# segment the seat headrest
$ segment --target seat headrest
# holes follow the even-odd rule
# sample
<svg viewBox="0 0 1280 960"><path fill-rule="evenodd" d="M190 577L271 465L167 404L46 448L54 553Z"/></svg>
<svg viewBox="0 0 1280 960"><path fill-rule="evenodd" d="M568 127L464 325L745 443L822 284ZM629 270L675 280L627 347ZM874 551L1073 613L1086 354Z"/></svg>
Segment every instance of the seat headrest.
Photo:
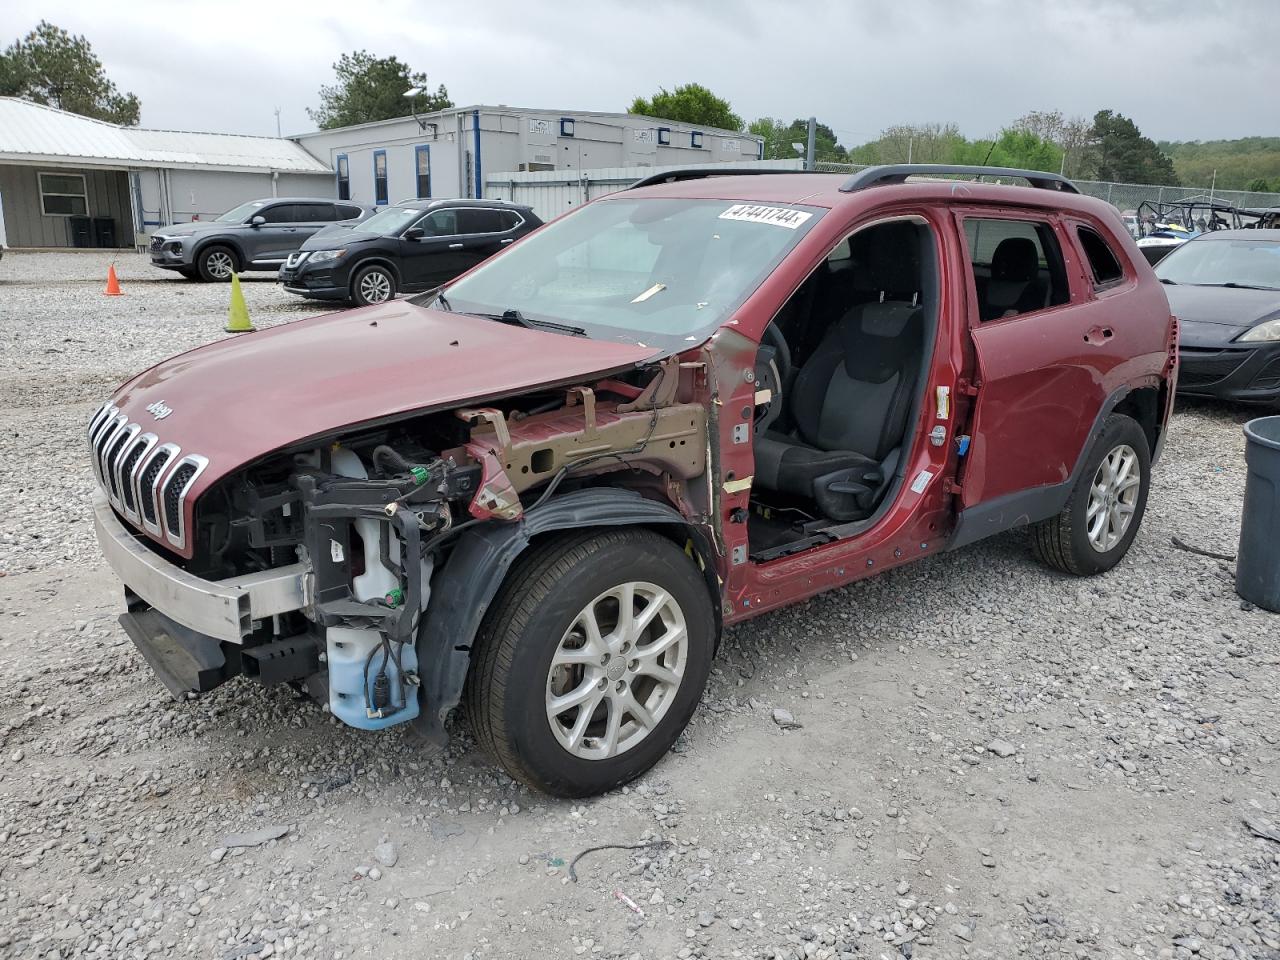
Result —
<svg viewBox="0 0 1280 960"><path fill-rule="evenodd" d="M921 348L923 308L904 302L886 302L862 305L851 309L839 323L838 329L846 373L852 379L882 384L901 371L908 363L917 360Z"/></svg>
<svg viewBox="0 0 1280 960"><path fill-rule="evenodd" d="M871 282L860 284L861 287L897 294L917 292L919 272L918 255L918 244L914 225L905 223L883 225L866 231L866 262Z"/></svg>
<svg viewBox="0 0 1280 960"><path fill-rule="evenodd" d="M1003 240L998 244L993 254L991 264L991 279L1001 281L1015 281L1026 282L1036 278L1039 270L1039 259L1038 248L1033 240L1023 237L1011 237Z"/></svg>

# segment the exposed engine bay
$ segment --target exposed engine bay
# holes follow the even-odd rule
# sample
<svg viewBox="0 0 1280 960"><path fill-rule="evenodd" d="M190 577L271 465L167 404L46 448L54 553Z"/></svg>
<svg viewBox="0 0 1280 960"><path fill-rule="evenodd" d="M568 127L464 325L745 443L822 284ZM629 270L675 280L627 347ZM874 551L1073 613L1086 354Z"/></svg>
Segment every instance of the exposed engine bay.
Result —
<svg viewBox="0 0 1280 960"><path fill-rule="evenodd" d="M182 566L194 576L219 583L300 563L309 567L310 587L305 607L253 621L239 645L199 636L131 596L134 641L147 653L140 631L154 648L160 635L180 636L183 648L205 648L194 674L181 677L179 685L202 692L241 672L265 683L288 682L307 692L348 725L373 730L414 719L420 712L419 632L432 599L432 584L464 531L484 523L514 523L558 494L602 484L627 488L695 518L710 514L712 492L706 482L709 451L704 364L669 360L587 386L543 390L490 405L427 413L283 450L224 479L195 504L195 555Z"/></svg>

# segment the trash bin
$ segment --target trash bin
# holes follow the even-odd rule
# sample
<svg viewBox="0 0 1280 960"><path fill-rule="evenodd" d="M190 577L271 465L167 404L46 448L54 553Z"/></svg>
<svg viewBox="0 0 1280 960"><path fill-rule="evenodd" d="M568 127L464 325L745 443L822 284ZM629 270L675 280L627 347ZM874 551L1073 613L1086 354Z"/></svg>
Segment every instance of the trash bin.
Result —
<svg viewBox="0 0 1280 960"><path fill-rule="evenodd" d="M1253 419L1245 425L1247 475L1237 562L1236 591L1241 598L1269 611L1280 612L1280 415Z"/></svg>

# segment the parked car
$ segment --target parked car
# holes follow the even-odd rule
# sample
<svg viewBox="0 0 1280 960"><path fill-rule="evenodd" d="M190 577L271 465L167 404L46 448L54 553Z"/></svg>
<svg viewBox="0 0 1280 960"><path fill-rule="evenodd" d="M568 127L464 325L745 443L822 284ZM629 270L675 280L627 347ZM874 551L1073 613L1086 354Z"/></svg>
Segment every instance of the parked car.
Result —
<svg viewBox="0 0 1280 960"><path fill-rule="evenodd" d="M628 782L662 758L697 708L724 626L1015 527L1031 525L1034 552L1051 567L1072 574L1101 574L1122 559L1138 531L1173 400L1176 331L1163 290L1109 205L1077 194L1060 176L1024 171L1035 188L906 179L917 174L1020 175L986 168L893 166L853 174L720 175L710 166L655 177L581 207L430 295L320 316L200 347L139 374L116 390L90 422L97 538L127 590L122 625L175 696L209 690L236 674L303 689L346 724L369 730L409 723L431 747L446 743L446 719L462 703L478 740L513 777L551 794L582 797Z"/></svg>
<svg viewBox="0 0 1280 960"><path fill-rule="evenodd" d="M304 242L333 224L354 225L372 214L372 209L348 202L317 198L269 198L245 202L211 221L196 221L162 228L153 234L150 245L151 262L154 266L177 271L190 280L227 281L233 272L277 270Z"/></svg>
<svg viewBox="0 0 1280 960"><path fill-rule="evenodd" d="M449 200L411 200L383 209L369 219L341 231L329 231L304 243L300 251L290 256L278 276L287 291L315 299L346 300L361 306L387 301L400 292L416 292L431 289L461 274L543 224L529 207L495 201L457 199Z"/></svg>
<svg viewBox="0 0 1280 960"><path fill-rule="evenodd" d="M1179 393L1257 403L1280 403L1280 229L1214 230L1185 243L1155 266L1156 275L1165 285L1170 305L1181 324Z"/></svg>

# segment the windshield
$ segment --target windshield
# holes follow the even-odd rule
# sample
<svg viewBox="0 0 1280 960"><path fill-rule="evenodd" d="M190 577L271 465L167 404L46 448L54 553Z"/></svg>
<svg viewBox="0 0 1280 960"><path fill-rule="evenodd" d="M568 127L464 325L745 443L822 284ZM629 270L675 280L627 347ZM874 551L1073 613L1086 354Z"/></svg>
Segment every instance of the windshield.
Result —
<svg viewBox="0 0 1280 960"><path fill-rule="evenodd" d="M1180 284L1209 285L1231 284L1276 289L1280 289L1280 240L1262 239L1206 239L1186 243L1158 263L1154 271L1160 279Z"/></svg>
<svg viewBox="0 0 1280 960"><path fill-rule="evenodd" d="M753 292L779 261L820 218L822 209L744 204L721 200L637 198L601 200L546 226L448 288L448 304L455 311L495 315L517 309L525 318L577 326L597 338L621 338L675 349L712 331Z"/></svg>
<svg viewBox="0 0 1280 960"><path fill-rule="evenodd" d="M408 207L392 207L381 211L364 221L351 227L353 232L377 236L390 236L397 235L413 223L415 219L422 215L422 210Z"/></svg>
<svg viewBox="0 0 1280 960"><path fill-rule="evenodd" d="M247 202L238 206L216 218L215 222L230 223L242 223L247 221L257 210L265 205L265 200Z"/></svg>

